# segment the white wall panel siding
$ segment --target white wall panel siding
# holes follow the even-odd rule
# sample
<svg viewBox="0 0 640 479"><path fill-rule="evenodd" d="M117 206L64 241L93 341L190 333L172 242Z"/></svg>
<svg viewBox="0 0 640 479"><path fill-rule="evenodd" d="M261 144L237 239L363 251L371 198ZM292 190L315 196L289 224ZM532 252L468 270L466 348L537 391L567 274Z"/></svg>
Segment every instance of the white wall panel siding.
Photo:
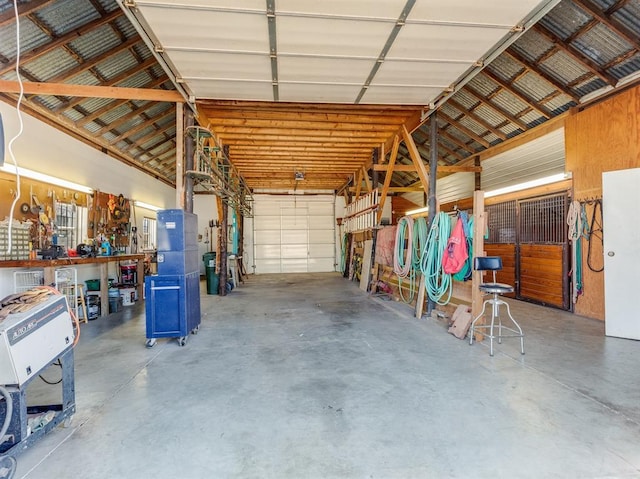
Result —
<svg viewBox="0 0 640 479"><path fill-rule="evenodd" d="M475 185L475 173L464 173L456 173L443 178L437 181L437 197L440 204L450 203L458 200L462 198L472 197Z"/></svg>
<svg viewBox="0 0 640 479"><path fill-rule="evenodd" d="M335 232L334 195L297 196L293 195L273 195L259 194L254 196L254 237L255 273L324 272L335 271L336 245Z"/></svg>
<svg viewBox="0 0 640 479"><path fill-rule="evenodd" d="M530 142L497 155L482 162L481 184L484 191L489 191L565 172L565 157L564 128L561 128ZM438 180L436 195L440 204L450 203L473 195L475 184L475 173L456 173ZM402 195L408 200L419 205L423 204L423 192L413 192Z"/></svg>
<svg viewBox="0 0 640 479"><path fill-rule="evenodd" d="M564 128L561 128L544 136L495 156L482 162L482 190L489 191L565 172L565 161Z"/></svg>

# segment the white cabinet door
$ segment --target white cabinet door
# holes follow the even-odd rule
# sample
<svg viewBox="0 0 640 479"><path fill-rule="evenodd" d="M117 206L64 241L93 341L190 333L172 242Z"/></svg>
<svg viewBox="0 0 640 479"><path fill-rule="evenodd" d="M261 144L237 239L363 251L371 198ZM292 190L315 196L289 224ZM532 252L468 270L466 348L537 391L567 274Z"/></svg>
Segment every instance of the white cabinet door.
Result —
<svg viewBox="0 0 640 479"><path fill-rule="evenodd" d="M640 168L603 173L603 218L605 293L605 334L609 336L640 340L640 305L638 301L640 294L640 223L637 219L637 211L640 204Z"/></svg>

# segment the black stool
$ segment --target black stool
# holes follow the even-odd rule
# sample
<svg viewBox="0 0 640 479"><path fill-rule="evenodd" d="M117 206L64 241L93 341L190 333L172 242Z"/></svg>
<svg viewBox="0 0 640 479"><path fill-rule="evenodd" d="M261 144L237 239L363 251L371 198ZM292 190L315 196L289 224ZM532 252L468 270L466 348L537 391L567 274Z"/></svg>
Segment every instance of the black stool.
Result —
<svg viewBox="0 0 640 479"><path fill-rule="evenodd" d="M474 331L478 329L488 329L489 333L485 335L490 339L490 356L493 356L493 341L495 337L501 344L502 338L511 337L520 338L521 354L524 354L524 335L521 328L511 314L508 303L500 299L500 295L514 292L513 286L506 284L496 282L496 271L502 270L502 261L501 257L493 256L495 257L474 257L474 269L478 271L493 271L493 282L480 283L479 290L487 294L491 294L492 298L484 301L481 313L472 321L469 333L470 339L469 345L473 344L474 335ZM489 325L482 325L476 326L476 322L484 315L487 304L491 304L492 310L491 321ZM503 326L499 311L502 305L506 306L507 314L517 329ZM494 326L497 319L498 334L494 334ZM503 329L514 334L503 335Z"/></svg>

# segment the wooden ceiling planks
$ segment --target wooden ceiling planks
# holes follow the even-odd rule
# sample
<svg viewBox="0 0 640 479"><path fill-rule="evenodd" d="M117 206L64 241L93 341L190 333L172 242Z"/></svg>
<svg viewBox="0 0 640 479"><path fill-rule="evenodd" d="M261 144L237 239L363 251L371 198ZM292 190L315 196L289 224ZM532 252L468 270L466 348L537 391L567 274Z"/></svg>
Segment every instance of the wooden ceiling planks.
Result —
<svg viewBox="0 0 640 479"><path fill-rule="evenodd" d="M250 188L270 189L312 189L335 190L364 168L370 168L373 149L392 140L404 128L415 128L423 108L417 106L278 103L206 100L197 103L201 121L205 120L223 145L228 146L230 159ZM295 172L302 172L305 180L294 180Z"/></svg>

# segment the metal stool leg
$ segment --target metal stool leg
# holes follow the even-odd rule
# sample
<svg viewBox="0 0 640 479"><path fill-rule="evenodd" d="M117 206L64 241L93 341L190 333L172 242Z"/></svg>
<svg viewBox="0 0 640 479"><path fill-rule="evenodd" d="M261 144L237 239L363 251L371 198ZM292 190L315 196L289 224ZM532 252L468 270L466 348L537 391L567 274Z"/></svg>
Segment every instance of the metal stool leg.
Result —
<svg viewBox="0 0 640 479"><path fill-rule="evenodd" d="M477 320L484 316L486 305L489 301L489 300L483 302L483 305L481 313L472 321L471 326L469 332L470 339L469 344L472 345L474 336L474 332L475 324Z"/></svg>
<svg viewBox="0 0 640 479"><path fill-rule="evenodd" d="M517 328L519 333L520 340L521 346L521 354L523 355L525 354L524 349L524 334L520 326L516 320L515 320L511 314L509 304L503 301L502 301L505 305L506 306L508 315L511 320Z"/></svg>

